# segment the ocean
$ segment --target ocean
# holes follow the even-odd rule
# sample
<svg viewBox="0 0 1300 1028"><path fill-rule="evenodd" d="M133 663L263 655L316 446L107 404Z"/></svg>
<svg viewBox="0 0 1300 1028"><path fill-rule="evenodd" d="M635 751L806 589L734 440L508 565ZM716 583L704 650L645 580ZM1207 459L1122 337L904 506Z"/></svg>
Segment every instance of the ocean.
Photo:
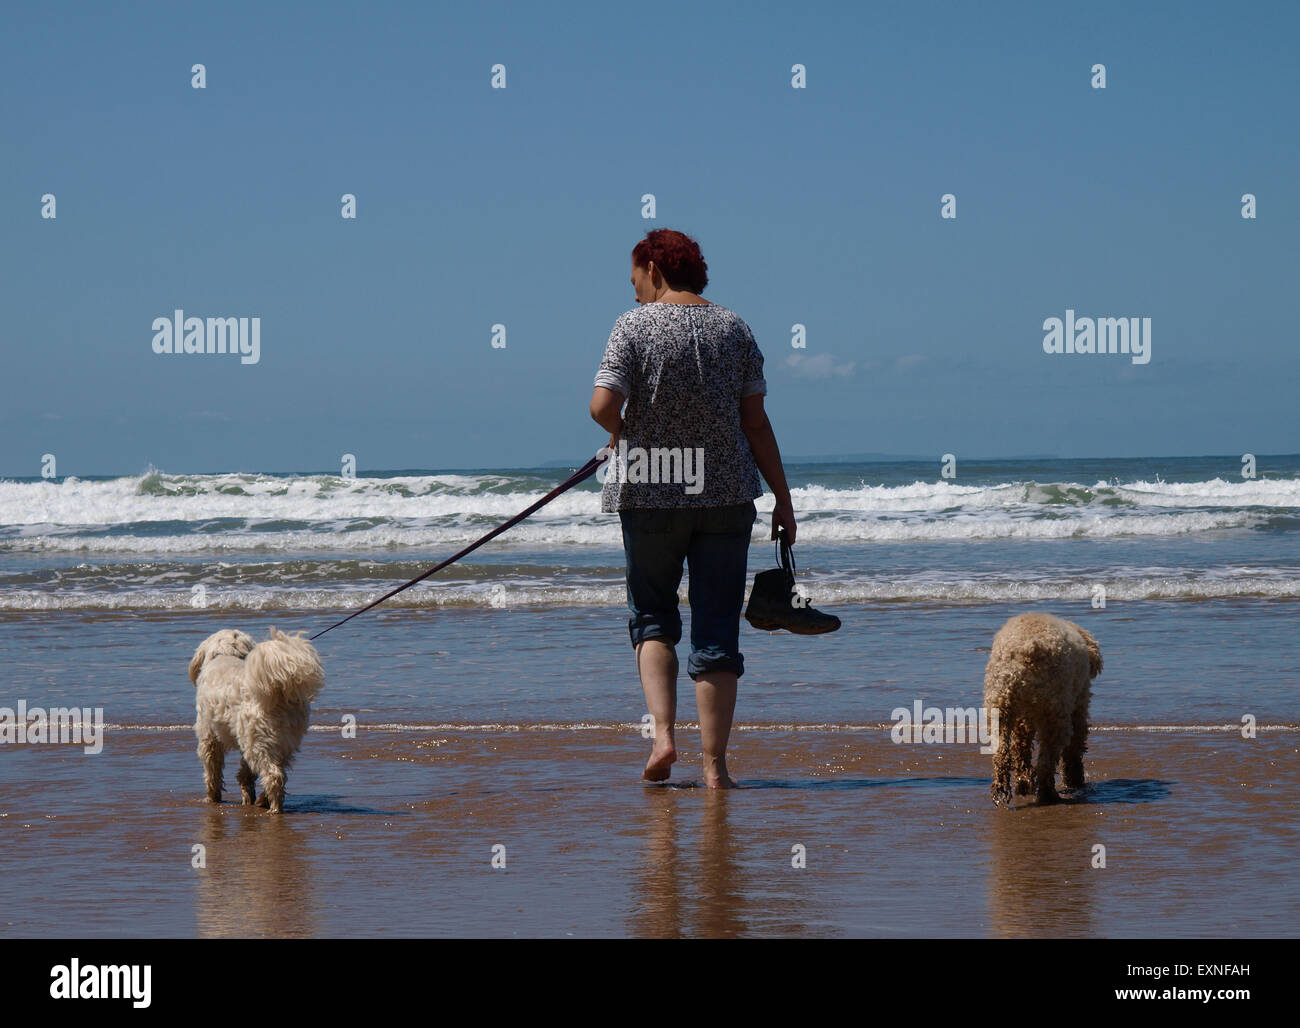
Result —
<svg viewBox="0 0 1300 1028"><path fill-rule="evenodd" d="M317 631L472 541L561 482L571 469L404 470L380 475L146 472L135 476L0 480L0 705L102 707L106 739L99 755L67 745L0 745L0 884L37 873L66 875L68 904L3 903L0 934L321 935L1295 935L1300 897L1295 865L1300 692L1295 656L1300 598L1300 456L1258 456L1256 477L1244 480L1239 457L973 460L942 479L939 462L787 463L798 523L798 581L814 605L844 619L840 632L813 638L741 628L745 659L729 765L743 788L722 798L700 788L691 682L681 682L682 758L666 788L638 781L649 745L638 732L644 706L628 639L618 516L600 513L597 483L586 482L476 553L318 640L328 679L289 782L283 820L230 803L204 804L186 667L197 642L220 627ZM974 746L894 745L888 733L896 708L979 706L991 637L1010 615L1042 609L1079 622L1099 640L1106 666L1094 684L1087 792L1074 804L1006 811L988 801L989 759ZM764 496L750 551L750 575L775 565ZM195 843L221 856L206 869L191 866ZM1093 867L1096 843L1113 843L1110 870ZM1021 874L1042 878L1038 900L1024 900ZM496 844L510 851L508 867L491 865ZM792 866L792 846L804 846L807 867Z"/></svg>

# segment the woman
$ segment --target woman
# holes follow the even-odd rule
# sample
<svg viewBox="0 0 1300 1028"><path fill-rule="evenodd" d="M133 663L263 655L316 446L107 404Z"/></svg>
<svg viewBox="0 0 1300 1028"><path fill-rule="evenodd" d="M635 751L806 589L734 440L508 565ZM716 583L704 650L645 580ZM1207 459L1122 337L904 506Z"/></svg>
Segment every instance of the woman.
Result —
<svg viewBox="0 0 1300 1028"><path fill-rule="evenodd" d="M726 751L744 659L739 649L739 621L744 600L747 554L762 474L775 497L771 538L782 527L793 544L796 522L775 436L764 410L763 357L746 323L733 312L700 297L707 283L707 266L696 242L678 231L661 229L650 232L633 250L631 278L638 306L616 321L595 379L590 414L610 435L614 456L605 465L602 511L620 513L627 564L629 631L648 708L655 721L655 740L642 779L666 781L677 758L675 743L677 644L682 634L677 595L684 560L689 570L692 645L687 671L696 683L705 783L710 788L735 788L726 768Z"/></svg>

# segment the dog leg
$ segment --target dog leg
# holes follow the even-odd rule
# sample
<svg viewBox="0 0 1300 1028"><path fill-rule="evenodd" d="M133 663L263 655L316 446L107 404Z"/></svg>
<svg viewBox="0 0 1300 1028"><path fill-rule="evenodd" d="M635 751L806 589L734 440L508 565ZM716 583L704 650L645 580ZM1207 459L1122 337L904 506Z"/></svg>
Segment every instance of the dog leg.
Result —
<svg viewBox="0 0 1300 1028"><path fill-rule="evenodd" d="M1050 804L1058 802L1060 798L1055 787L1055 778L1056 768L1062 750L1061 732L1053 725L1047 727L1041 734L1039 741L1039 755L1035 766L1034 781L1037 803L1042 804Z"/></svg>
<svg viewBox="0 0 1300 1028"><path fill-rule="evenodd" d="M1075 709L1072 719L1072 737L1064 751L1062 760L1064 785L1072 790L1084 787L1083 755L1086 749L1088 730L1088 705L1086 695Z"/></svg>
<svg viewBox="0 0 1300 1028"><path fill-rule="evenodd" d="M255 801L255 791L256 777L245 760L241 758L240 766L237 776L242 796L243 805L252 805Z"/></svg>
<svg viewBox="0 0 1300 1028"><path fill-rule="evenodd" d="M1010 775L1009 740L1003 740L993 757L993 776L990 793L994 804L1009 803L1011 798Z"/></svg>
<svg viewBox="0 0 1300 1028"><path fill-rule="evenodd" d="M263 773L264 792L259 804L268 807L271 813L282 813L285 790L286 775L282 767L276 766Z"/></svg>
<svg viewBox="0 0 1300 1028"><path fill-rule="evenodd" d="M1012 738L1014 749L1012 757L1012 769L1016 782L1015 793L1020 796L1029 795L1031 784L1031 776L1034 730L1023 722L1016 722Z"/></svg>
<svg viewBox="0 0 1300 1028"><path fill-rule="evenodd" d="M220 803L223 787L224 748L215 734L202 737L198 746L198 754L203 768L207 799L211 803Z"/></svg>
<svg viewBox="0 0 1300 1028"><path fill-rule="evenodd" d="M999 710L999 736L993 758L993 778L990 792L994 804L1010 803L1012 795L1011 782L1014 760L1013 729L1017 726L1010 710Z"/></svg>

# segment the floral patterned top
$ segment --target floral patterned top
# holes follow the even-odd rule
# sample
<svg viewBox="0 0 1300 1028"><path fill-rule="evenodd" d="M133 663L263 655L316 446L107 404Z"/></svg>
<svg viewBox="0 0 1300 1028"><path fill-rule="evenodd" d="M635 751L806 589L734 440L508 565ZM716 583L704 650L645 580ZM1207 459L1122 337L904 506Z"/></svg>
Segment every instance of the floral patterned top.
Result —
<svg viewBox="0 0 1300 1028"><path fill-rule="evenodd" d="M597 473L604 482L601 511L610 512L639 508L712 507L745 503L763 495L759 472L740 423L740 398L767 392L763 371L764 359L747 324L730 309L714 304L675 304L648 303L619 316L614 326L593 384L619 392L627 398L621 435L613 456Z"/></svg>

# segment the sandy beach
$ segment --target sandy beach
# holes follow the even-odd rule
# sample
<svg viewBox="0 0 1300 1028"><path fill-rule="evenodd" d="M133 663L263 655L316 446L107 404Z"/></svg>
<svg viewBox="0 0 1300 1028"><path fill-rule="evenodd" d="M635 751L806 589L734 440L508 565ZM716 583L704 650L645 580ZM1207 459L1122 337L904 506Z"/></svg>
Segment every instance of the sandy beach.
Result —
<svg viewBox="0 0 1300 1028"><path fill-rule="evenodd" d="M360 731L348 741L331 725L309 734L293 774L284 818L233 803L205 804L189 729L108 728L104 750L92 763L73 747L29 747L6 757L0 804L0 928L5 936L294 937L298 936L1001 937L1148 936L1287 936L1300 915L1294 797L1300 778L1298 729L1265 729L1254 741L1225 730L1095 729L1083 802L1006 810L988 801L989 760L973 747L894 745L885 730L741 728L735 736L733 770L744 788L727 794L699 788L695 733L681 732L683 758L669 787L644 785L635 775L646 748L634 725L548 725L488 729L448 725ZM1105 846L1106 868L1092 867L1096 845ZM504 846L505 868L492 868L497 846ZM801 845L807 866L792 867Z"/></svg>

